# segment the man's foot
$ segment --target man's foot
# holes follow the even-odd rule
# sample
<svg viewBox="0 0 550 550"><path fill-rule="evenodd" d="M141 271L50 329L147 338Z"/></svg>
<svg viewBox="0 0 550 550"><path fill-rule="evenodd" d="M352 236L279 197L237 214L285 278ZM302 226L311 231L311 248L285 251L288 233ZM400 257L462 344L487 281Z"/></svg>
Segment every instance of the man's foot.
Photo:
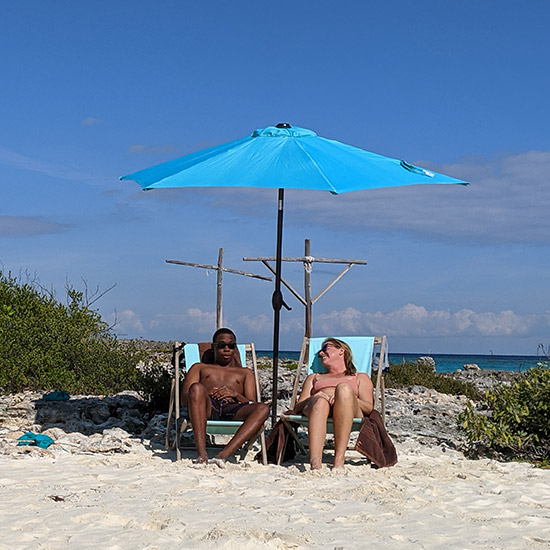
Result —
<svg viewBox="0 0 550 550"><path fill-rule="evenodd" d="M342 458L335 458L333 462L333 469L343 469L344 467L345 460L342 456Z"/></svg>
<svg viewBox="0 0 550 550"><path fill-rule="evenodd" d="M203 457L204 456L200 456L192 460L194 467L198 467L205 466L208 464L208 458L207 456Z"/></svg>
<svg viewBox="0 0 550 550"><path fill-rule="evenodd" d="M215 457L208 461L209 464L214 464L219 467L219 468L224 469L226 464L226 460L221 458Z"/></svg>

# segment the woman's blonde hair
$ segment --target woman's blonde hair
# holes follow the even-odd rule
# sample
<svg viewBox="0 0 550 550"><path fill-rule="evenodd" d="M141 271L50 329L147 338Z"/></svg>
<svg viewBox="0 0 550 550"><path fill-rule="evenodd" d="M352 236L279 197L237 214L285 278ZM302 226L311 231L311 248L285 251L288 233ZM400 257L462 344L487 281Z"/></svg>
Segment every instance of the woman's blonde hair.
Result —
<svg viewBox="0 0 550 550"><path fill-rule="evenodd" d="M351 349L349 345L345 342L336 338L327 338L323 341L323 345L330 343L336 347L344 350L344 360L346 369L345 374L349 376L356 374L357 370L353 362L353 354Z"/></svg>

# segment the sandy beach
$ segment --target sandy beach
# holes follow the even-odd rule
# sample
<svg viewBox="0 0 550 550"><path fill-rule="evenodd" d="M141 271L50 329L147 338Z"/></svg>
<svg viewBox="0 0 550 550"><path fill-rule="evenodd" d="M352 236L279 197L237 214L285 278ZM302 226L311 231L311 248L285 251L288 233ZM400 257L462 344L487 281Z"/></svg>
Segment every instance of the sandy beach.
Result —
<svg viewBox="0 0 550 550"><path fill-rule="evenodd" d="M300 459L288 466L263 466L250 460L228 464L224 470L212 465L199 470L193 468L190 455L175 463L173 454L137 445L127 454L89 454L35 450L22 455L0 456L1 549L12 550L32 548L63 549L69 548L144 549L186 548L361 549L371 546L380 549L418 548L495 549L550 549L550 471L519 463L501 463L490 460L466 460L461 453L444 447L429 447L413 442L397 445L399 463L392 468L373 469L357 454L351 451L344 472L334 473L326 464L320 472L312 472Z"/></svg>

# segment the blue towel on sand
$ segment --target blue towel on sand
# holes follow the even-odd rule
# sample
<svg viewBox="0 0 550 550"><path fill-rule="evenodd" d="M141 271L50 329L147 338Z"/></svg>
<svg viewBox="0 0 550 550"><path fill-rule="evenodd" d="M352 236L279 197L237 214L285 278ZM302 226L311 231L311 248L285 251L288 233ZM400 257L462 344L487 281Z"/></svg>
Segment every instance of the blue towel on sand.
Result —
<svg viewBox="0 0 550 550"><path fill-rule="evenodd" d="M53 439L46 435L40 434L35 434L32 432L26 432L24 435L18 438L18 446L33 445L46 449L53 443Z"/></svg>

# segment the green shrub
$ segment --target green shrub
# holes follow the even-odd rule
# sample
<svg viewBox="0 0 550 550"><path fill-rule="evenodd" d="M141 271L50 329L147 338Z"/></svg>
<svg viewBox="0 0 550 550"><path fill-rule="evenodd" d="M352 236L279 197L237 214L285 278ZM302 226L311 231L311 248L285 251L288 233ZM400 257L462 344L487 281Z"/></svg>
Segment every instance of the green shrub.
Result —
<svg viewBox="0 0 550 550"><path fill-rule="evenodd" d="M471 454L485 454L499 458L539 461L547 464L550 460L550 367L541 364L531 369L509 386L501 386L486 393L483 405L486 410L480 413L476 412L471 404L459 415L458 420L468 439Z"/></svg>
<svg viewBox="0 0 550 550"><path fill-rule="evenodd" d="M278 366L282 369L292 370L296 370L298 365L299 364L292 362L294 363L279 362ZM272 370L273 366L272 362L258 362L257 367L261 370Z"/></svg>
<svg viewBox="0 0 550 550"><path fill-rule="evenodd" d="M389 371L384 373L384 382L386 388L401 388L413 385L420 385L437 391L443 393L454 395L464 395L471 399L475 399L479 398L479 392L473 384L461 381L447 376L443 373L436 373L431 366L422 363L414 362L415 363L390 364ZM373 380L373 384L376 384L376 371L372 375Z"/></svg>
<svg viewBox="0 0 550 550"><path fill-rule="evenodd" d="M32 282L22 283L9 274L0 273L0 391L11 393L26 390L42 391L60 389L73 393L107 394L125 390L139 390L143 377L135 365L147 355L133 346L120 346L108 327L97 311L91 310L85 302L83 293L67 288L67 305L60 303L52 292L46 291L37 284Z"/></svg>
<svg viewBox="0 0 550 550"><path fill-rule="evenodd" d="M158 411L164 411L168 410L169 406L173 376L173 371L168 371L162 363L158 359L152 358L145 364L140 365L140 372L138 384L136 388L141 394L150 404L152 409Z"/></svg>

